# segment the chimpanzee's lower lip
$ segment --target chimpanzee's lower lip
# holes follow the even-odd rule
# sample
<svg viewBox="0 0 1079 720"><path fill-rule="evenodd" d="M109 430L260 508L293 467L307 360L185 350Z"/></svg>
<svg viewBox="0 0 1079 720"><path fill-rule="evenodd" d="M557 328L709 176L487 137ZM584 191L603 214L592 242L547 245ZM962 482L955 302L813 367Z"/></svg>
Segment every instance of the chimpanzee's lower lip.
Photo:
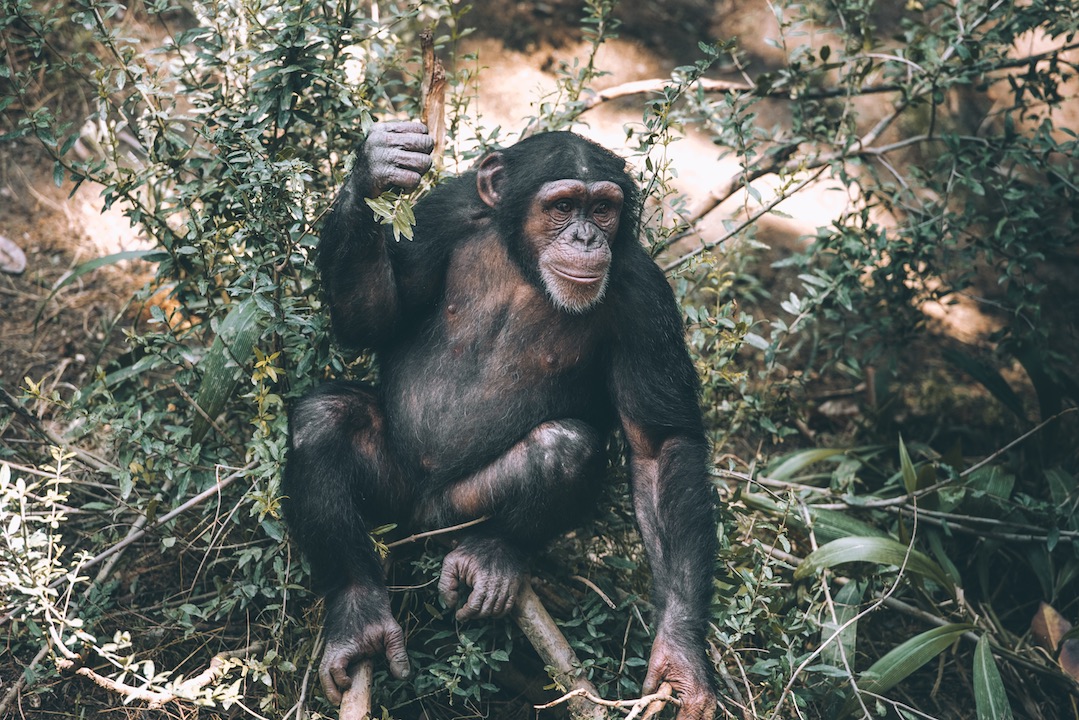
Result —
<svg viewBox="0 0 1079 720"><path fill-rule="evenodd" d="M606 274L605 272L597 275L585 275L572 272L556 267L552 266L552 270L561 277L576 283L589 285L597 283L603 280Z"/></svg>

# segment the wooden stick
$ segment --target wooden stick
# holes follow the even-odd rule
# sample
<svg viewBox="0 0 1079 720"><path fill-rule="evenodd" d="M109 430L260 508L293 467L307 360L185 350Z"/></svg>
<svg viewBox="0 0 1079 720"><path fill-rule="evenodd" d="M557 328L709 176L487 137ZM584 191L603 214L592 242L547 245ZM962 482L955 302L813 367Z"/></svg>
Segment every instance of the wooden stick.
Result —
<svg viewBox="0 0 1079 720"><path fill-rule="evenodd" d="M513 613L514 619L552 674L552 680L576 693L569 701L571 716L577 720L604 720L606 713L602 706L590 702L583 694L598 698L598 691L589 680L578 673L579 662L575 654L527 580L518 594Z"/></svg>
<svg viewBox="0 0 1079 720"><path fill-rule="evenodd" d="M370 720L372 704L373 668L373 659L367 658L354 666L351 675L352 684L343 696L339 716L340 720Z"/></svg>
<svg viewBox="0 0 1079 720"><path fill-rule="evenodd" d="M649 720L659 713L673 697L673 688L670 683L664 682L659 687L655 695L655 699L648 703L641 715L641 720ZM631 720L632 714L625 719Z"/></svg>
<svg viewBox="0 0 1079 720"><path fill-rule="evenodd" d="M421 100L422 106L420 119L428 128L428 132L434 140L432 155L435 170L441 169L445 145L446 128L445 123L445 97L447 84L446 71L440 60L434 55L434 39L432 30L425 30L420 36L423 60L423 76L421 82Z"/></svg>

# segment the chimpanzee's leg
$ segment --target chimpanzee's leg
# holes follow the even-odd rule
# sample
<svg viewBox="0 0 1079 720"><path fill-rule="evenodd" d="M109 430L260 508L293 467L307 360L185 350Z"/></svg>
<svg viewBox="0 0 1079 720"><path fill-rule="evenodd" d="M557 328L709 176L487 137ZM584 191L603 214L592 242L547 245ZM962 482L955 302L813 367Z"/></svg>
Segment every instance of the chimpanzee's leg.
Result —
<svg viewBox="0 0 1079 720"><path fill-rule="evenodd" d="M385 654L392 674L401 678L409 672L403 633L391 613L381 565L368 533L373 526L397 519L394 512L411 507L410 491L386 446L383 415L373 390L357 383L338 382L322 385L299 401L291 411L288 457L283 480L284 508L291 533L310 562L315 589L326 596L326 648L320 669L322 683L330 700L336 703L349 685L348 666L362 658Z"/></svg>
<svg viewBox="0 0 1079 720"><path fill-rule="evenodd" d="M463 540L444 560L439 589L447 604L455 607L461 585L471 587L467 603L456 613L459 619L503 615L511 609L526 570L522 550L538 545L577 520L594 499L606 461L602 439L595 429L578 419L542 423L491 464L472 475L443 489L439 497L426 496L416 509L421 523L445 526L488 515L491 519Z"/></svg>

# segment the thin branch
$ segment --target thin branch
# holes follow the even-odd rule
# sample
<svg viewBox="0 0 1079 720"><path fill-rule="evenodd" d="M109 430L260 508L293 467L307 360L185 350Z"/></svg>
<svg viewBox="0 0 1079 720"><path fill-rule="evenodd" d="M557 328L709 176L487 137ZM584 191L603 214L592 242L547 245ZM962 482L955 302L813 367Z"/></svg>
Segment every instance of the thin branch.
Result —
<svg viewBox="0 0 1079 720"><path fill-rule="evenodd" d="M159 709L170 702L190 697L203 688L221 678L226 670L230 659L244 656L261 648L261 643L256 643L240 650L224 652L214 656L207 667L203 672L164 691L157 691L135 687L99 674L87 666L79 666L79 660L72 660L65 657L58 657L55 662L59 670L85 677L98 686L132 700L146 702L149 709Z"/></svg>
<svg viewBox="0 0 1079 720"><path fill-rule="evenodd" d="M664 272L670 272L696 257L726 242L759 219L773 210L783 202L819 178L824 171L825 167L821 167L815 172L789 191L781 193L738 224L713 241L703 243L696 248L664 266ZM673 242L685 237L688 233L672 238Z"/></svg>
<svg viewBox="0 0 1079 720"><path fill-rule="evenodd" d="M242 452L243 448L242 444L237 442L215 419L211 418L205 410L198 404L197 400L188 393L175 379L171 383L173 387L190 406L195 410L197 414L225 439L232 448Z"/></svg>
<svg viewBox="0 0 1079 720"><path fill-rule="evenodd" d="M611 600L609 596L605 593L594 583L590 580L580 575L573 575L572 579L577 580L591 589L612 609L617 609L617 605Z"/></svg>
<svg viewBox="0 0 1079 720"><path fill-rule="evenodd" d="M0 717L5 717L9 706L15 698L26 686L26 679L27 673L19 673L19 674L0 702ZM27 671L32 671L45 657L48 653L50 645L46 642L27 666Z"/></svg>
<svg viewBox="0 0 1079 720"><path fill-rule="evenodd" d="M470 521L449 527L418 533L396 541L386 544L386 548L390 549L431 537L450 533L465 529L483 523L491 517L486 515Z"/></svg>
<svg viewBox="0 0 1079 720"><path fill-rule="evenodd" d="M166 524L176 517L222 491L238 478L243 476L246 472L255 466L256 462L252 462L222 479L213 485L158 519L126 537L108 549L88 560L77 568L76 573L93 566L120 551L140 539L148 533ZM54 586L61 582L57 581Z"/></svg>
<svg viewBox="0 0 1079 720"><path fill-rule="evenodd" d="M26 410L18 400L0 386L0 401L7 405L19 416L25 419L31 427L43 435L52 444L73 454L77 460L94 470L101 472L119 471L119 467L103 459L92 453L71 444L42 423L42 421Z"/></svg>
<svg viewBox="0 0 1079 720"><path fill-rule="evenodd" d="M907 505L913 499L922 497L954 484L953 480L949 478L911 493L892 497L869 500L855 504L846 502L818 503L811 504L814 509L835 510L856 509L876 509ZM1079 411L1079 408L1071 406L1041 422L1033 428L959 474L960 479L966 478L1038 432L1050 423L1070 413ZM718 470L721 475L753 482L758 481L740 473Z"/></svg>
<svg viewBox="0 0 1079 720"><path fill-rule="evenodd" d="M1029 431L1025 433L974 465L960 473L960 478L965 478L993 461L1009 450L1038 432L1050 423L1072 412L1076 412L1079 408L1071 407L1064 410L1048 418L1037 425Z"/></svg>
<svg viewBox="0 0 1079 720"><path fill-rule="evenodd" d="M538 710L548 709L581 697L597 706L616 708L631 708L625 720L633 720L638 717L647 720L660 712L667 703L680 705L679 701L673 697L671 684L664 682L656 692L636 699L620 700L607 700L593 693L581 688L570 691L559 698L546 704L533 706Z"/></svg>
<svg viewBox="0 0 1079 720"><path fill-rule="evenodd" d="M605 102L617 99L640 94L659 93L678 83L670 78L656 78L629 82L602 90L584 101L579 112L584 113ZM701 78L689 86L689 88L698 87L707 93L732 92L730 91L749 92L753 90L753 86L746 83Z"/></svg>
<svg viewBox="0 0 1079 720"><path fill-rule="evenodd" d="M629 82L602 90L584 101L579 110L580 115L606 102L635 95L661 92L676 82L669 78L654 78ZM798 93L797 100L820 100L841 97L858 97L875 94L902 92L907 86L900 83L866 84L858 88L838 87L813 89ZM778 88L760 92L757 85L751 82L738 82L701 78L690 87L700 87L705 93L739 92L757 95L761 97L793 99L789 88ZM1016 68L1038 63L1079 47L1079 43L1073 43L1033 55L1003 61L982 70L987 73ZM870 54L866 56L911 64L919 69L920 67L901 57Z"/></svg>

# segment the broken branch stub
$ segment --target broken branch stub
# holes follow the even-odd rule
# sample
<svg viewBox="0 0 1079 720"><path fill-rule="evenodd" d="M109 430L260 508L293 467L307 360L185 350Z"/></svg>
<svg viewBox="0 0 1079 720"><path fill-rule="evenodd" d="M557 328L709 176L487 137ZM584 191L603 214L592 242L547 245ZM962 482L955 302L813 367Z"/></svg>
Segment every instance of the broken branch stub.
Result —
<svg viewBox="0 0 1079 720"><path fill-rule="evenodd" d="M432 31L428 30L420 34L423 62L423 76L421 82L421 112L420 121L427 125L428 131L434 141L432 155L435 170L441 169L445 143L446 130L445 121L445 98L447 83L446 71L440 60L434 55L434 40Z"/></svg>

